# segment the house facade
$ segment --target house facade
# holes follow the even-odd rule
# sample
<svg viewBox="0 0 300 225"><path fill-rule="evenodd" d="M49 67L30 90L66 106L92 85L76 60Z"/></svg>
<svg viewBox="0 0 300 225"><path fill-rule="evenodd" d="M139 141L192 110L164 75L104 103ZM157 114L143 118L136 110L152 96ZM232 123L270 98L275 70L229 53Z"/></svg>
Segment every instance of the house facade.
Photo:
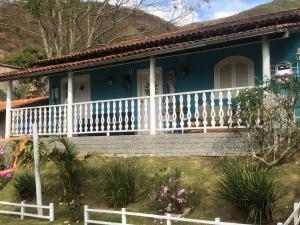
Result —
<svg viewBox="0 0 300 225"><path fill-rule="evenodd" d="M234 100L240 91L262 84L268 79L299 75L300 31L300 9L291 10L195 28L121 43L116 45L60 57L38 61L29 68L0 75L0 81L8 81L7 136L31 134L34 121L38 124L38 133L45 136L62 135L84 139L84 136L123 136L130 134L137 136L159 136L172 133L184 135L198 133L227 132L232 125L232 117L235 111L239 109ZM45 107L11 109L10 103L11 81L34 76L49 76L49 105ZM243 120L237 125L243 128Z"/></svg>

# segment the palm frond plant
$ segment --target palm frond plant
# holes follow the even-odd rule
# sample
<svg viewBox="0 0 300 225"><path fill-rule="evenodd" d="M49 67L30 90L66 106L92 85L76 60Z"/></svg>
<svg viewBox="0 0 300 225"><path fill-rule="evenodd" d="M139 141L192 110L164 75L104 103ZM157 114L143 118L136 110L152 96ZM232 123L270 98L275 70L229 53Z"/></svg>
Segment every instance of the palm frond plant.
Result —
<svg viewBox="0 0 300 225"><path fill-rule="evenodd" d="M218 183L218 191L221 197L229 201L236 207L248 214L248 221L253 222L258 222L261 224L266 219L269 223L274 218L275 212L275 205L277 201L282 195L282 190L272 170L259 164L251 164L244 160L226 160L222 165L223 172L220 180Z"/></svg>
<svg viewBox="0 0 300 225"><path fill-rule="evenodd" d="M76 221L81 218L81 213L83 205L82 200L83 195L82 191L82 187L85 169L85 163L78 158L79 152L75 144L68 140L69 139L61 138L52 142L56 144L48 155L48 157L56 166L59 172L60 179L62 183L63 187L62 199L63 203L67 206L69 218L72 221Z"/></svg>
<svg viewBox="0 0 300 225"><path fill-rule="evenodd" d="M13 180L13 185L16 190L18 195L21 200L26 200L30 201L34 199L36 194L35 177L33 171L29 170L26 170L20 174L17 175Z"/></svg>

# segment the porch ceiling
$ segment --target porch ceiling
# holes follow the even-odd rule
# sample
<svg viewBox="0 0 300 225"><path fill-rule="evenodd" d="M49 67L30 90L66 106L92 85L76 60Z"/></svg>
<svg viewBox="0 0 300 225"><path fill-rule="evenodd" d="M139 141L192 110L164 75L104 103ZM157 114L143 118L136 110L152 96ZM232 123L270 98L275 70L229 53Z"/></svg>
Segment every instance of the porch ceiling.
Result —
<svg viewBox="0 0 300 225"><path fill-rule="evenodd" d="M103 67L118 64L148 59L151 56L159 57L176 53L177 54L183 51L191 52L193 50L198 50L210 48L217 48L219 44L226 45L233 45L242 40L247 40L249 44L254 40L259 41L258 37L262 35L272 35L284 32L290 29L300 27L300 9L296 9L277 13L268 14L263 16L257 16L240 20L206 26L198 28L145 38L144 40L136 40L115 45L108 47L70 55L66 56L48 59L36 62L32 67L0 75L0 81L14 80L18 79L62 73L68 70L77 70L96 67Z"/></svg>

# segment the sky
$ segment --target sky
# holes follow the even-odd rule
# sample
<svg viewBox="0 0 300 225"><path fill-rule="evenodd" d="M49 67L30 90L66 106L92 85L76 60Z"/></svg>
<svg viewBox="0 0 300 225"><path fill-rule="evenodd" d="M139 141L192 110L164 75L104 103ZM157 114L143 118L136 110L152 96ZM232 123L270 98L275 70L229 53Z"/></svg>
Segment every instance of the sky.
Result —
<svg viewBox="0 0 300 225"><path fill-rule="evenodd" d="M235 14L240 12L254 7L258 5L271 2L273 0L209 0L209 3L201 4L200 3L201 7L196 7L197 9L186 15L184 19L179 20L177 25L185 25L194 22L198 22L221 18ZM191 4L196 4L205 0L165 0L163 5L161 3L159 7L148 7L145 11L160 17L166 20L169 20L171 14L174 15L174 11L172 14L171 11L172 5L176 4L180 12L182 1L187 2Z"/></svg>

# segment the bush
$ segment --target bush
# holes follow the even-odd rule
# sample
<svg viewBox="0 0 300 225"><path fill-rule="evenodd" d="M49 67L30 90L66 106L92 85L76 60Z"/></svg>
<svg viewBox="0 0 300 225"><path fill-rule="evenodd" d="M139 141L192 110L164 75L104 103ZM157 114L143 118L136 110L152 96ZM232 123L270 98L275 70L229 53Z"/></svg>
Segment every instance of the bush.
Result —
<svg viewBox="0 0 300 225"><path fill-rule="evenodd" d="M230 202L235 206L248 214L248 221L255 222L259 221L260 223L264 220L270 221L273 219L275 212L275 203L281 197L279 185L274 175L271 170L257 164L253 165L245 161L233 160L235 161L225 161L222 166L223 172L221 179L218 184L218 189L221 196Z"/></svg>
<svg viewBox="0 0 300 225"><path fill-rule="evenodd" d="M66 206L67 207L69 219L72 221L76 221L80 219L82 214L83 206L83 198L82 187L85 175L85 166L84 161L78 159L79 152L77 149L76 145L67 139L63 138L59 138L57 142L59 146L55 146L50 153L48 157L56 166L59 172L59 177L62 183L62 195L61 199Z"/></svg>
<svg viewBox="0 0 300 225"><path fill-rule="evenodd" d="M167 173L167 168L162 168L157 176L156 187L156 200L158 201L160 209L159 210L160 212L177 213L184 215L188 214L192 208L191 203L192 195L195 193L189 188L184 188L181 184L181 179L182 173L177 167L173 172Z"/></svg>
<svg viewBox="0 0 300 225"><path fill-rule="evenodd" d="M21 200L27 200L29 201L34 199L35 197L36 191L35 193L36 188L35 183L35 178L33 172L29 171L26 171L18 175L14 178L13 184L16 190L18 195Z"/></svg>
<svg viewBox="0 0 300 225"><path fill-rule="evenodd" d="M136 201L141 190L139 184L141 172L139 172L134 160L126 159L120 159L114 160L109 162L104 165L103 174L103 189L105 197L105 200L109 206L116 207L124 207L127 205Z"/></svg>

